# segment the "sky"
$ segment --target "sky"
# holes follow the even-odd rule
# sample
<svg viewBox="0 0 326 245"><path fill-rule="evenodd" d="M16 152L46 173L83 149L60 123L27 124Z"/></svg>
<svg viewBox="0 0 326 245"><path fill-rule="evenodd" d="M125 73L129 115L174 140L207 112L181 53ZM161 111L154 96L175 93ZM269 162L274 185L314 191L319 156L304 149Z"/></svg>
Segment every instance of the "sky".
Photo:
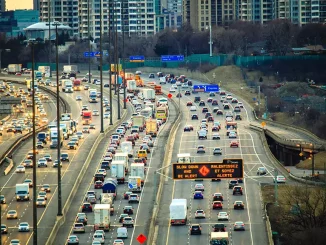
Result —
<svg viewBox="0 0 326 245"><path fill-rule="evenodd" d="M24 9L32 9L33 7L33 0L6 0L6 8L7 10Z"/></svg>

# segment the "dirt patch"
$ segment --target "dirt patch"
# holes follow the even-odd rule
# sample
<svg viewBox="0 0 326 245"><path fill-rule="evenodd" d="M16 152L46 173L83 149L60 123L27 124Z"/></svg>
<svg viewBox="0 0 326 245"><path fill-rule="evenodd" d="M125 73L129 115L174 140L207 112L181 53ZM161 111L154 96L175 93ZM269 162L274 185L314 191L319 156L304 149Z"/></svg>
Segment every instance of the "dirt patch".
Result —
<svg viewBox="0 0 326 245"><path fill-rule="evenodd" d="M314 159L315 167L316 170L324 170L326 167L326 151L322 151L314 155ZM297 168L306 169L311 169L312 167L312 161L311 159L307 159L303 161L296 165Z"/></svg>

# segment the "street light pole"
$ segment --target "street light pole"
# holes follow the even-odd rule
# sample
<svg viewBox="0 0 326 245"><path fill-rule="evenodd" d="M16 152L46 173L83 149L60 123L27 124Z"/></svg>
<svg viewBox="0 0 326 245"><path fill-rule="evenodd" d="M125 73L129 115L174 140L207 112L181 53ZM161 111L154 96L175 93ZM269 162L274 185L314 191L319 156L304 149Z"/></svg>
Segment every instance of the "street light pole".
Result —
<svg viewBox="0 0 326 245"><path fill-rule="evenodd" d="M212 57L212 43L213 45L212 38L212 27L213 26L209 25L209 31L210 39L209 43L210 47L210 57Z"/></svg>
<svg viewBox="0 0 326 245"><path fill-rule="evenodd" d="M278 206L278 189L277 180L278 170L276 169L274 169L274 194L275 202L275 206Z"/></svg>
<svg viewBox="0 0 326 245"><path fill-rule="evenodd" d="M103 17L102 10L102 0L100 0L100 85L101 101L100 99L101 106L100 104L101 111L100 109L101 117L101 128L100 133L104 133L104 129L103 114L103 58L102 41L102 15ZM111 116L111 111L110 113L110 118Z"/></svg>
<svg viewBox="0 0 326 245"><path fill-rule="evenodd" d="M32 127L33 137L32 141L33 147L32 145L33 153L33 160L32 158L33 164L33 182L32 180L33 186L33 245L37 245L37 236L38 238L37 231L37 208L36 204L37 194L37 180L36 175L37 177L36 168L36 128L35 123L36 125L35 116L36 111L35 106L36 106L35 101L35 73L34 75L35 69L34 65L35 67L34 45L38 43L34 40L29 40L29 44L31 45L32 59L32 86L31 90L32 96L32 107L33 105L32 111L33 115L32 116L32 120L33 124Z"/></svg>
<svg viewBox="0 0 326 245"><path fill-rule="evenodd" d="M50 73L50 77L52 77L51 64L52 47L51 42L51 0L48 0L48 22L49 30L48 28L49 36L48 34L49 48L49 59Z"/></svg>
<svg viewBox="0 0 326 245"><path fill-rule="evenodd" d="M314 153L314 145L315 144L311 143L312 147L312 177L316 176L315 175L315 168Z"/></svg>
<svg viewBox="0 0 326 245"><path fill-rule="evenodd" d="M123 65L122 63L123 69L123 78L124 100L124 107L122 108L126 109L126 79L125 62L124 58L125 44L125 38L124 31L125 33L124 22L124 0L122 0L122 14L120 15L122 19L121 18L122 28L122 53Z"/></svg>
<svg viewBox="0 0 326 245"><path fill-rule="evenodd" d="M111 21L110 14L110 6L111 0L109 0L109 6L108 11L109 11L108 15L109 23L109 91L110 109L110 125L113 125L113 116L112 107L113 109L112 102L112 71L111 66L112 62L112 54L111 49L112 43L111 30L111 26L110 19Z"/></svg>
<svg viewBox="0 0 326 245"><path fill-rule="evenodd" d="M90 0L87 1L87 5L88 21L87 27L88 29L88 34L89 50L89 55L91 52L91 42L90 38L91 40L90 29ZM89 56L88 63L89 69L88 78L88 82L91 83L91 59Z"/></svg>

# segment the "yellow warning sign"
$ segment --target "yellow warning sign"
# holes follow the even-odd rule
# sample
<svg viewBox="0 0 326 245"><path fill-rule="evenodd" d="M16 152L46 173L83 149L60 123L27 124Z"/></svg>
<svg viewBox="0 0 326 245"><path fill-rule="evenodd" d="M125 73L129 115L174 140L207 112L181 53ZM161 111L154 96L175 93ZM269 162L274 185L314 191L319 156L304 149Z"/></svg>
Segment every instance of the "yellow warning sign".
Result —
<svg viewBox="0 0 326 245"><path fill-rule="evenodd" d="M263 121L261 124L262 127L265 127L266 126L266 122Z"/></svg>
<svg viewBox="0 0 326 245"><path fill-rule="evenodd" d="M302 151L301 153L300 151L299 156L301 156L302 158L303 154Z"/></svg>

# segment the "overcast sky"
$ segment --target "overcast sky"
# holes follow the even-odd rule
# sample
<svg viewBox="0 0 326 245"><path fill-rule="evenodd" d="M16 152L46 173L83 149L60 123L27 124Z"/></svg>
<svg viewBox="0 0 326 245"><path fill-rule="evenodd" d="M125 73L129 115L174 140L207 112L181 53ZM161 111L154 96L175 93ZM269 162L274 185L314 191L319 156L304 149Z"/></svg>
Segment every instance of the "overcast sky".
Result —
<svg viewBox="0 0 326 245"><path fill-rule="evenodd" d="M21 1L15 0L6 0L6 8L7 10L24 9L32 9L33 4L33 0L25 0Z"/></svg>

